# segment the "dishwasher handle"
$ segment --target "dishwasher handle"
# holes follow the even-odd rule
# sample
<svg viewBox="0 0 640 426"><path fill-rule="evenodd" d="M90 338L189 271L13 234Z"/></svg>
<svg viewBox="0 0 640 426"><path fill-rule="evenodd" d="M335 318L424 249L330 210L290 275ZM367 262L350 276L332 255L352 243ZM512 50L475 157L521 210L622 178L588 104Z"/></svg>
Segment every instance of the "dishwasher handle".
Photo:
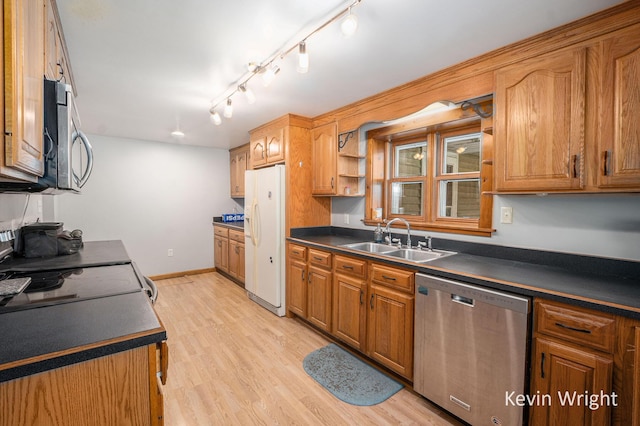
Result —
<svg viewBox="0 0 640 426"><path fill-rule="evenodd" d="M455 294L451 294L451 300L454 302L471 307L474 307L474 299L470 298L469 298Z"/></svg>

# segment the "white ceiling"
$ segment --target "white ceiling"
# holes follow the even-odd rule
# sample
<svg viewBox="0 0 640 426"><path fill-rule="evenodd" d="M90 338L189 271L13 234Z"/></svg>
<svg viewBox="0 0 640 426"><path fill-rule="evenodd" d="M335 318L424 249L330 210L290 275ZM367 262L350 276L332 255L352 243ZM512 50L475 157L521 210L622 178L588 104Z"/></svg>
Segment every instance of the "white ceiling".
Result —
<svg viewBox="0 0 640 426"><path fill-rule="evenodd" d="M295 50L280 63L281 71L272 85L265 89L259 77L248 83L258 100L250 106L240 94L233 95L234 115L217 127L210 121L211 102L223 96L247 71L248 61L260 62L295 44L315 28L353 2L337 0L141 0L129 1L103 0L57 0L78 94L77 102L84 131L89 134L214 147L227 149L248 142L248 131L288 112L313 117L410 81L497 48L542 32L617 4L621 0L460 0L456 1L416 0L363 0L353 10L359 20L358 32L349 39L341 35L338 20L306 40L311 66L307 74L297 74ZM178 127L186 136L178 141L169 134Z"/></svg>

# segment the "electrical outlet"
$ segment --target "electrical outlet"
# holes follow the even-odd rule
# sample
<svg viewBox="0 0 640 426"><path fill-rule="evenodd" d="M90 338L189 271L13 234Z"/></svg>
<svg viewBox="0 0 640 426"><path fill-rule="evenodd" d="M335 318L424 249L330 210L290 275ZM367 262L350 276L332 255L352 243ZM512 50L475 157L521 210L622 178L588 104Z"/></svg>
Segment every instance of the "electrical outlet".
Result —
<svg viewBox="0 0 640 426"><path fill-rule="evenodd" d="M350 214L346 213L344 215L344 224L349 224L349 215Z"/></svg>
<svg viewBox="0 0 640 426"><path fill-rule="evenodd" d="M501 207L501 218L500 222L503 224L512 224L513 222L513 212L512 207Z"/></svg>
<svg viewBox="0 0 640 426"><path fill-rule="evenodd" d="M172 257L174 253L173 254L173 249L168 249L167 254L168 257Z"/></svg>

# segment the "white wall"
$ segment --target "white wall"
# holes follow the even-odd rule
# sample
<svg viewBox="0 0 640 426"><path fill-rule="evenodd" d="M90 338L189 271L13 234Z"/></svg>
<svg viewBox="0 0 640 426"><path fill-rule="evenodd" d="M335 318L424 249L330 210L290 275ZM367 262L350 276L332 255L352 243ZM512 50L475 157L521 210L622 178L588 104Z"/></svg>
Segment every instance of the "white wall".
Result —
<svg viewBox="0 0 640 426"><path fill-rule="evenodd" d="M490 238L431 232L414 231L412 234L424 236L428 234L434 237L508 246L640 261L640 194L612 194L566 195L555 194L542 197L535 195L514 195L494 196L493 219L493 226L496 231ZM364 198L338 198L332 201L332 226L371 229L373 239L373 227L364 226L361 221L364 217ZM500 224L500 210L501 206L510 206L513 210L513 224ZM348 215L349 224L345 224L345 214Z"/></svg>
<svg viewBox="0 0 640 426"><path fill-rule="evenodd" d="M213 267L212 217L231 212L236 204L229 197L229 156L226 150L89 135L95 154L94 170L81 195L66 194L53 196L55 219L64 223L64 229L82 229L85 241L118 239L123 241L131 258L135 261L144 275L154 275ZM173 249L173 257L167 255L168 249Z"/></svg>

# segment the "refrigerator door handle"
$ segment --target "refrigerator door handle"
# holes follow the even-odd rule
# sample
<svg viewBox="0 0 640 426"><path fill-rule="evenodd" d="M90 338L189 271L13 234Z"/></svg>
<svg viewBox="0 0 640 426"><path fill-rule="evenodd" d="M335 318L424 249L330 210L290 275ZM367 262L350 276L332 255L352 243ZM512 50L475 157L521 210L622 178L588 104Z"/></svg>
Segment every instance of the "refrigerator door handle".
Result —
<svg viewBox="0 0 640 426"><path fill-rule="evenodd" d="M250 221L250 233L252 244L255 246L257 246L259 242L258 240L257 231L256 226L257 228L257 212L256 214L258 207L257 202L254 198L252 201L251 210L251 217L254 219Z"/></svg>

